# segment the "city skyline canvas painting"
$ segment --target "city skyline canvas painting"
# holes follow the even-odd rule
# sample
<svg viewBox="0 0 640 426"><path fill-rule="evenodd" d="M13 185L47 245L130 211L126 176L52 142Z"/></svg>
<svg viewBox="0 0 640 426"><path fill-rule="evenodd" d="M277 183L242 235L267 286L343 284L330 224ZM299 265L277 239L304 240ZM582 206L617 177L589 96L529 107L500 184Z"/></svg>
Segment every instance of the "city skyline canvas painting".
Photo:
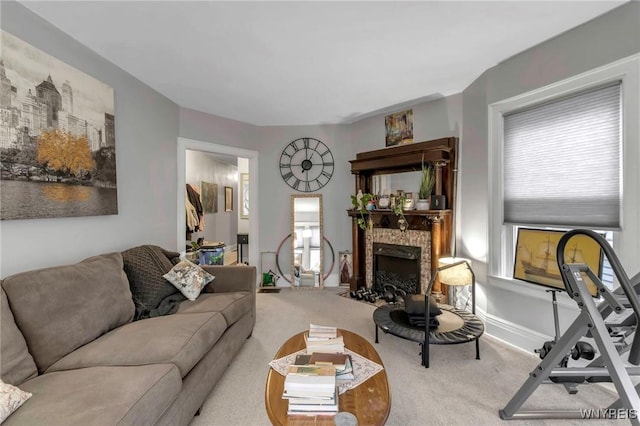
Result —
<svg viewBox="0 0 640 426"><path fill-rule="evenodd" d="M0 84L0 220L107 215L117 214L116 143L113 89L97 79L65 63L5 31L1 31Z"/></svg>

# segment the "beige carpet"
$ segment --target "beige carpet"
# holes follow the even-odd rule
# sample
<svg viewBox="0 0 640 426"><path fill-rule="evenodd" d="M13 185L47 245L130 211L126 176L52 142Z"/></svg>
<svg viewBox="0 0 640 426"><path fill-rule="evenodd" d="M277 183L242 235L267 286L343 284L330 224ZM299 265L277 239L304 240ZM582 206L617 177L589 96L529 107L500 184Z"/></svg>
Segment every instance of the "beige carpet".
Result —
<svg viewBox="0 0 640 426"><path fill-rule="evenodd" d="M381 333L380 344L373 344L383 360L390 384L392 404L387 424L392 426L445 425L578 425L604 425L612 422L565 420L501 421L497 411L503 408L526 379L528 374L539 362L537 356L523 352L488 336L481 338L481 360L475 360L474 343L445 346L431 346L431 369L420 367L419 344ZM270 425L264 403L264 392L269 363L281 344L292 335L306 329L310 322L337 326L357 333L373 343L376 337L372 316L374 306L338 296L343 288L303 291L288 288L278 293L257 295L257 324L252 335L206 401L201 414L192 421L192 426L229 426ZM569 395L560 385L542 385L524 406L529 409L570 408L605 408L616 399L615 395L599 385L580 386L578 395Z"/></svg>

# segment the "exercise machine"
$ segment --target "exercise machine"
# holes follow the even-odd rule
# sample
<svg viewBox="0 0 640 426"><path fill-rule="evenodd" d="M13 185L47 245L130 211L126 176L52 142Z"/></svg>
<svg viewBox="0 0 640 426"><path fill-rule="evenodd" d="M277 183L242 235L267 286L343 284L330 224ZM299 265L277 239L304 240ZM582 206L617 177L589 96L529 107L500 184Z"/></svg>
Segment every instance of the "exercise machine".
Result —
<svg viewBox="0 0 640 426"><path fill-rule="evenodd" d="M557 289L549 289L545 291L552 294L552 301L554 322L555 334L553 340L544 342L542 347L533 351L538 354L541 359L544 359L551 351L560 338L560 332L559 317L557 303L557 293L563 290ZM560 367L568 367L569 359L577 360L580 359L593 360L595 356L595 351L593 347L590 343L583 341L578 341L571 351L565 355L559 364ZM584 381L584 378L577 380L572 377L567 378L555 377L550 377L550 380L555 383L562 383L570 394L574 394L578 392L577 387L574 383Z"/></svg>
<svg viewBox="0 0 640 426"><path fill-rule="evenodd" d="M634 425L640 425L640 398L630 376L640 376L640 359L640 333L635 333L640 313L640 300L637 293L640 288L640 274L629 278L612 248L602 236L590 230L577 229L565 233L559 241L556 255L566 293L579 305L580 313L564 334L543 346L544 355L540 352L542 362L530 373L529 377L499 414L503 420L522 419L586 419L590 412L583 410L520 410L521 406L541 384L551 383L564 384L570 394L577 393L577 385L599 382L612 382L620 398L596 414L611 418L625 417ZM586 235L599 244L621 286L613 292L609 290L586 264L564 263L565 244L575 235ZM574 359L585 358L595 358L586 367L568 367L568 355ZM602 300L597 306L586 284L585 277L594 283ZM594 349L581 341L583 337L592 338L601 356L596 359ZM622 356L627 354L626 362L634 366L627 366Z"/></svg>

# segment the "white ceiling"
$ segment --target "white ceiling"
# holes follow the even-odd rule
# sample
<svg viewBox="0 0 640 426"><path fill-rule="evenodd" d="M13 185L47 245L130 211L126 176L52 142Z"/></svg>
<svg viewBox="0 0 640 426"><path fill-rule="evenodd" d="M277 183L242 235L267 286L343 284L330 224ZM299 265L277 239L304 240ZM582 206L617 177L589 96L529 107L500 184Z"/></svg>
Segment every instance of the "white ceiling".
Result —
<svg viewBox="0 0 640 426"><path fill-rule="evenodd" d="M397 110L426 100L459 93L484 71L511 56L619 6L625 1L516 1L326 2L104 1L23 1L24 5L79 41L181 106L257 125L303 125L353 122L368 116Z"/></svg>

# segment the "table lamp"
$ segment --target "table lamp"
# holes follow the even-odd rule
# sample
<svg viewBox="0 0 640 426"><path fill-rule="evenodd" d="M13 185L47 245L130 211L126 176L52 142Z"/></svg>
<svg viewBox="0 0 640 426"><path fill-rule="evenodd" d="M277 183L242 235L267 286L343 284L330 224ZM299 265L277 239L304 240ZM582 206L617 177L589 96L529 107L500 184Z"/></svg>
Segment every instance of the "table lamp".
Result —
<svg viewBox="0 0 640 426"><path fill-rule="evenodd" d="M438 260L438 267L435 273L441 283L449 287L453 287L453 294L454 298L453 302L453 306L457 308L457 288L461 286L466 286L471 285L472 307L472 313L475 314L475 276L471 266L472 262L468 259L456 257L445 257Z"/></svg>

